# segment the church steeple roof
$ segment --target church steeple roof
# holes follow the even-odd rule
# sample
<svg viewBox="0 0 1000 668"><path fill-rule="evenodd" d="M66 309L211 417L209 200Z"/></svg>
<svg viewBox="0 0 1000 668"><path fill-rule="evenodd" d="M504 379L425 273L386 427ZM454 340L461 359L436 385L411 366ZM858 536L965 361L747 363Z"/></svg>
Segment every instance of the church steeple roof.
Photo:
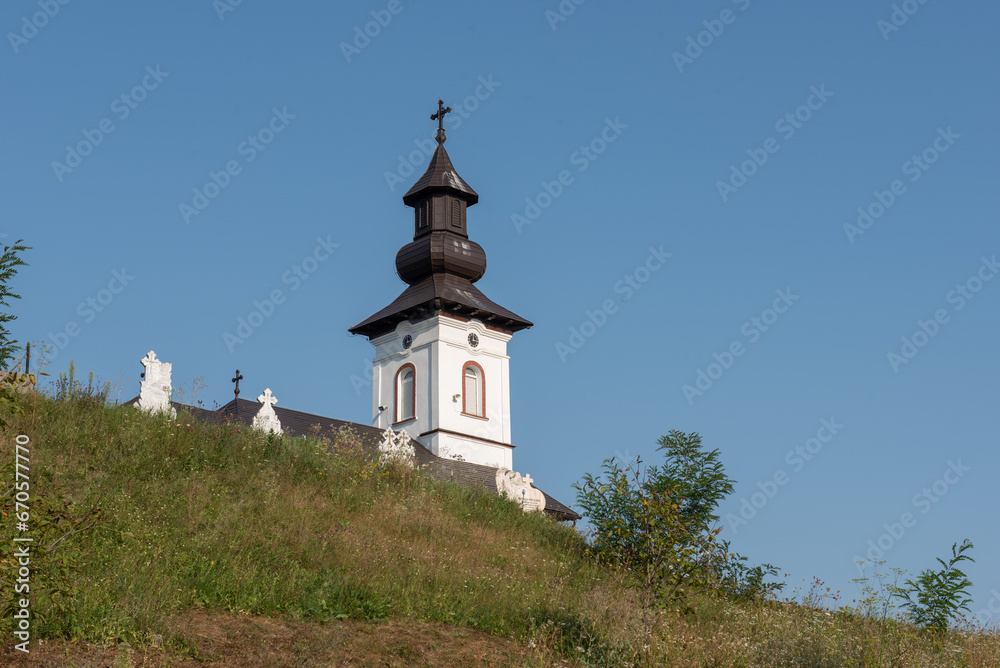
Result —
<svg viewBox="0 0 1000 668"><path fill-rule="evenodd" d="M468 206L476 204L479 198L478 194L460 177L452 164L449 156L442 143L440 143L431 158L428 168L418 181L411 187L403 197L404 204L408 206L414 206L421 196L434 192L451 192L466 201Z"/></svg>
<svg viewBox="0 0 1000 668"><path fill-rule="evenodd" d="M460 317L480 319L488 325L512 332L529 327L532 323L490 301L473 284L485 274L487 257L481 246L468 238L466 209L478 202L479 196L457 173L443 145L446 140L443 124L444 115L452 111L439 100L437 113L430 118L438 121L437 147L424 174L403 197L404 204L414 208L414 240L400 249L396 257L397 275L410 286L389 306L349 330L352 334L361 334L372 337L393 329L399 321L443 312Z"/></svg>
<svg viewBox="0 0 1000 668"><path fill-rule="evenodd" d="M439 99L437 112L431 115L431 120L438 120L438 129L436 139L438 145L424 174L409 190L403 197L404 204L408 206L415 206L421 198L435 192L451 192L466 201L468 207L478 202L478 195L456 172L443 145L447 140L443 125L445 115L453 110L449 107L445 107L443 101Z"/></svg>

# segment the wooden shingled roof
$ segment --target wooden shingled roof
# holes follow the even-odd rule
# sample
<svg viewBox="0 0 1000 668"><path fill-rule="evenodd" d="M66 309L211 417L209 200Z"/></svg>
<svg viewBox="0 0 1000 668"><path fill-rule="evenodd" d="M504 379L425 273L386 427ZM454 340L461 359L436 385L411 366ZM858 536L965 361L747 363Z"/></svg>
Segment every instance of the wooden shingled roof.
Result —
<svg viewBox="0 0 1000 668"><path fill-rule="evenodd" d="M443 144L439 144L435 151L425 172L403 197L404 204L412 207L422 194L428 191L440 191L451 192L464 198L470 206L478 202L479 196L458 174L451 162Z"/></svg>
<svg viewBox="0 0 1000 668"><path fill-rule="evenodd" d="M381 428L326 417L277 406L273 406L274 411L281 423L284 432L292 436L310 436L316 434L330 438L342 427L351 428L360 438L363 447L372 452L376 451L384 433ZM496 484L497 468L488 466L438 457L414 439L416 465L433 478L465 485L478 485L495 494L499 494ZM249 427L260 408L256 401L236 398L215 411L174 402L170 402L178 412L185 411L197 421L208 423L236 423ZM546 500L544 511L559 521L577 521L581 515L541 490ZM126 403L134 403L138 397Z"/></svg>
<svg viewBox="0 0 1000 668"><path fill-rule="evenodd" d="M372 338L393 330L399 322L409 319L416 319L444 311L451 315L482 320L484 324L512 332L531 327L533 323L495 303L488 298L466 278L448 273L436 273L414 285L408 286L391 304L350 329L349 333L362 335Z"/></svg>

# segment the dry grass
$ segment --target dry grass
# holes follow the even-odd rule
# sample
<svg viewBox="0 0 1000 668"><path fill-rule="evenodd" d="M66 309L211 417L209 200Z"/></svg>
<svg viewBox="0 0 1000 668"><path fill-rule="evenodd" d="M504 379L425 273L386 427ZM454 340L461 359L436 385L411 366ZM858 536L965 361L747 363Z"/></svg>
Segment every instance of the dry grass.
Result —
<svg viewBox="0 0 1000 668"><path fill-rule="evenodd" d="M344 621L322 623L194 611L180 615L169 622L173 635L189 639L187 657L163 651L152 643L123 643L105 647L56 639L44 641L28 655L2 653L3 665L63 668L91 666L192 668L208 664L238 667L289 666L320 667L362 667L373 666L397 668L451 666L498 668L513 666L572 666L579 665L516 641L474 630L437 623L404 621L376 622Z"/></svg>

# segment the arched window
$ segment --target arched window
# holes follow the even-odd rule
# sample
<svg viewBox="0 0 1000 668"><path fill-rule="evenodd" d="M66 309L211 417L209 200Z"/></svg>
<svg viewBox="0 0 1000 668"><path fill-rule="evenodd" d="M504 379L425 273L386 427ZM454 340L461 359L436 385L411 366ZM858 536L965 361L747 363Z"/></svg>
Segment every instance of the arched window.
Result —
<svg viewBox="0 0 1000 668"><path fill-rule="evenodd" d="M479 364L470 361L463 366L463 414L481 417L486 417L485 403L485 379L483 369Z"/></svg>
<svg viewBox="0 0 1000 668"><path fill-rule="evenodd" d="M411 364L405 364L399 370L396 375L395 388L395 414L397 423L409 420L415 418L415 367Z"/></svg>

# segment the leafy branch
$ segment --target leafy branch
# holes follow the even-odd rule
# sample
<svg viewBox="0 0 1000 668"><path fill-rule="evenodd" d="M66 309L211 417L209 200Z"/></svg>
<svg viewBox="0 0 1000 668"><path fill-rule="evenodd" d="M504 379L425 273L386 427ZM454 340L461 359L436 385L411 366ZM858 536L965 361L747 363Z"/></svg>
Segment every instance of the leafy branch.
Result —
<svg viewBox="0 0 1000 668"><path fill-rule="evenodd" d="M9 282L16 276L18 267L27 265L18 254L31 249L23 245L23 240L19 240L12 246L5 246L0 259L0 306L5 307L0 313L0 370L4 369L13 358L18 342L10 338L6 324L15 320L17 316L7 311L10 307L9 299L20 299L19 295L10 291ZM17 388L13 382L0 382L0 427L8 427L5 413L19 413L21 409Z"/></svg>
<svg viewBox="0 0 1000 668"><path fill-rule="evenodd" d="M936 633L942 633L947 630L948 622L959 614L963 610L969 612L969 605L972 601L968 594L968 589L973 584L956 565L963 561L975 562L966 552L974 547L969 539L965 539L960 547L956 542L952 547L952 557L947 563L940 558L936 558L942 568L936 571L929 569L922 571L915 581L906 579L904 587L893 587L893 594L902 601L902 607L908 611L915 623Z"/></svg>

